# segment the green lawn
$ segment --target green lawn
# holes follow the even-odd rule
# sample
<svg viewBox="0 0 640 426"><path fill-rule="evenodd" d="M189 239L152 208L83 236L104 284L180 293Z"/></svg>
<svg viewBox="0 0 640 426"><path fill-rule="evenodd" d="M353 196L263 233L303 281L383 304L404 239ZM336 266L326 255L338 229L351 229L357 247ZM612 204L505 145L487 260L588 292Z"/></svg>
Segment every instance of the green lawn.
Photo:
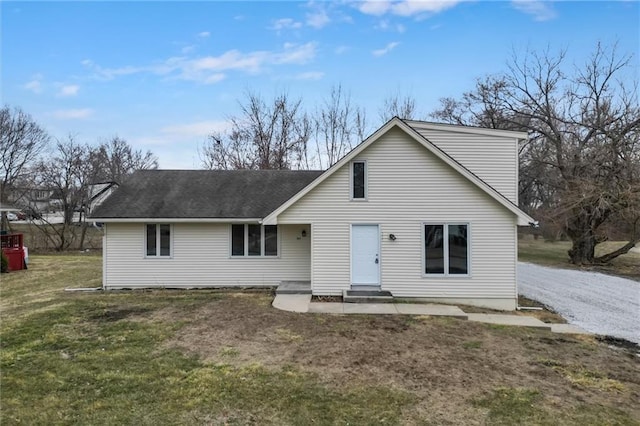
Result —
<svg viewBox="0 0 640 426"><path fill-rule="evenodd" d="M101 258L97 256L67 255L33 255L29 270L2 275L0 286L0 314L1 424L118 424L160 425L169 424L574 424L640 424L640 409L638 405L640 368L637 356L625 350L612 348L593 338L564 336L533 329L492 326L445 318L397 316L341 316L287 313L272 309L270 293L229 293L210 291L139 291L76 293L64 292L63 288L99 286Z"/></svg>

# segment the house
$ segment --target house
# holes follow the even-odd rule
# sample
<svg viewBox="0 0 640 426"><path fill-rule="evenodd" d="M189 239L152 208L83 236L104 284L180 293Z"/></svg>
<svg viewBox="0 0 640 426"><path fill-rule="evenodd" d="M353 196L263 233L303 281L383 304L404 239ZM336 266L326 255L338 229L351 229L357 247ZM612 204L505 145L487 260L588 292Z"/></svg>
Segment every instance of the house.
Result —
<svg viewBox="0 0 640 426"><path fill-rule="evenodd" d="M284 281L309 281L314 295L341 295L343 291L354 288L386 290L395 297L474 305L506 310L516 309L517 226L528 226L535 220L517 208L518 180L518 142L528 137L526 133L401 120L395 117L326 171L249 170L227 171L163 170L138 171L92 212L93 220L104 222L103 287L109 289L163 287L184 288L250 286L275 286Z"/></svg>
<svg viewBox="0 0 640 426"><path fill-rule="evenodd" d="M40 187L17 187L12 189L8 197L14 204L26 210L34 212L47 212L55 208L58 201L55 197L55 189Z"/></svg>

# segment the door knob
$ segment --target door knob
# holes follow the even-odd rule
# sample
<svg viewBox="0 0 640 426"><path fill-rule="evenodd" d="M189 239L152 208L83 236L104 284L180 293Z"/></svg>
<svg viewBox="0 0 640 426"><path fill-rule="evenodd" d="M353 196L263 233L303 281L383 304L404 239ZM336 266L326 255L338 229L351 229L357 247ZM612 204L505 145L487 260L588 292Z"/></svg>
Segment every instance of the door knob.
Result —
<svg viewBox="0 0 640 426"><path fill-rule="evenodd" d="M379 262L379 260L376 256L375 263L378 264Z"/></svg>

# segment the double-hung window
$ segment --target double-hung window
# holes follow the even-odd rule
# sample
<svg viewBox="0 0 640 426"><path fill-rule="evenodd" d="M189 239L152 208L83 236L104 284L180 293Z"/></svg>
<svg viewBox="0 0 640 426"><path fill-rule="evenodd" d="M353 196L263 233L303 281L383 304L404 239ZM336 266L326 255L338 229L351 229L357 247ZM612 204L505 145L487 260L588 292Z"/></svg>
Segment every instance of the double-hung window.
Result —
<svg viewBox="0 0 640 426"><path fill-rule="evenodd" d="M252 256L278 256L278 238L277 225L239 224L233 224L231 230L231 255L235 257Z"/></svg>
<svg viewBox="0 0 640 426"><path fill-rule="evenodd" d="M146 257L171 257L171 225L167 224L146 224L146 252Z"/></svg>
<svg viewBox="0 0 640 426"><path fill-rule="evenodd" d="M424 268L423 273L426 275L469 275L469 225L462 223L424 223Z"/></svg>
<svg viewBox="0 0 640 426"><path fill-rule="evenodd" d="M366 161L353 161L351 164L351 200L366 200L367 196L367 184Z"/></svg>

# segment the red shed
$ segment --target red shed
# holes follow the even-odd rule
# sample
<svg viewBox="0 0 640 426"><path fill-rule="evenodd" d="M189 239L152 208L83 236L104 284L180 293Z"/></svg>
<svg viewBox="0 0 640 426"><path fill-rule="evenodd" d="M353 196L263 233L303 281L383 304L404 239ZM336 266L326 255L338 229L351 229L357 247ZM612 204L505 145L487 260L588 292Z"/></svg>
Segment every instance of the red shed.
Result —
<svg viewBox="0 0 640 426"><path fill-rule="evenodd" d="M0 247L7 258L9 271L12 271L26 269L24 248L23 243L23 234L7 234L3 235L0 235Z"/></svg>

